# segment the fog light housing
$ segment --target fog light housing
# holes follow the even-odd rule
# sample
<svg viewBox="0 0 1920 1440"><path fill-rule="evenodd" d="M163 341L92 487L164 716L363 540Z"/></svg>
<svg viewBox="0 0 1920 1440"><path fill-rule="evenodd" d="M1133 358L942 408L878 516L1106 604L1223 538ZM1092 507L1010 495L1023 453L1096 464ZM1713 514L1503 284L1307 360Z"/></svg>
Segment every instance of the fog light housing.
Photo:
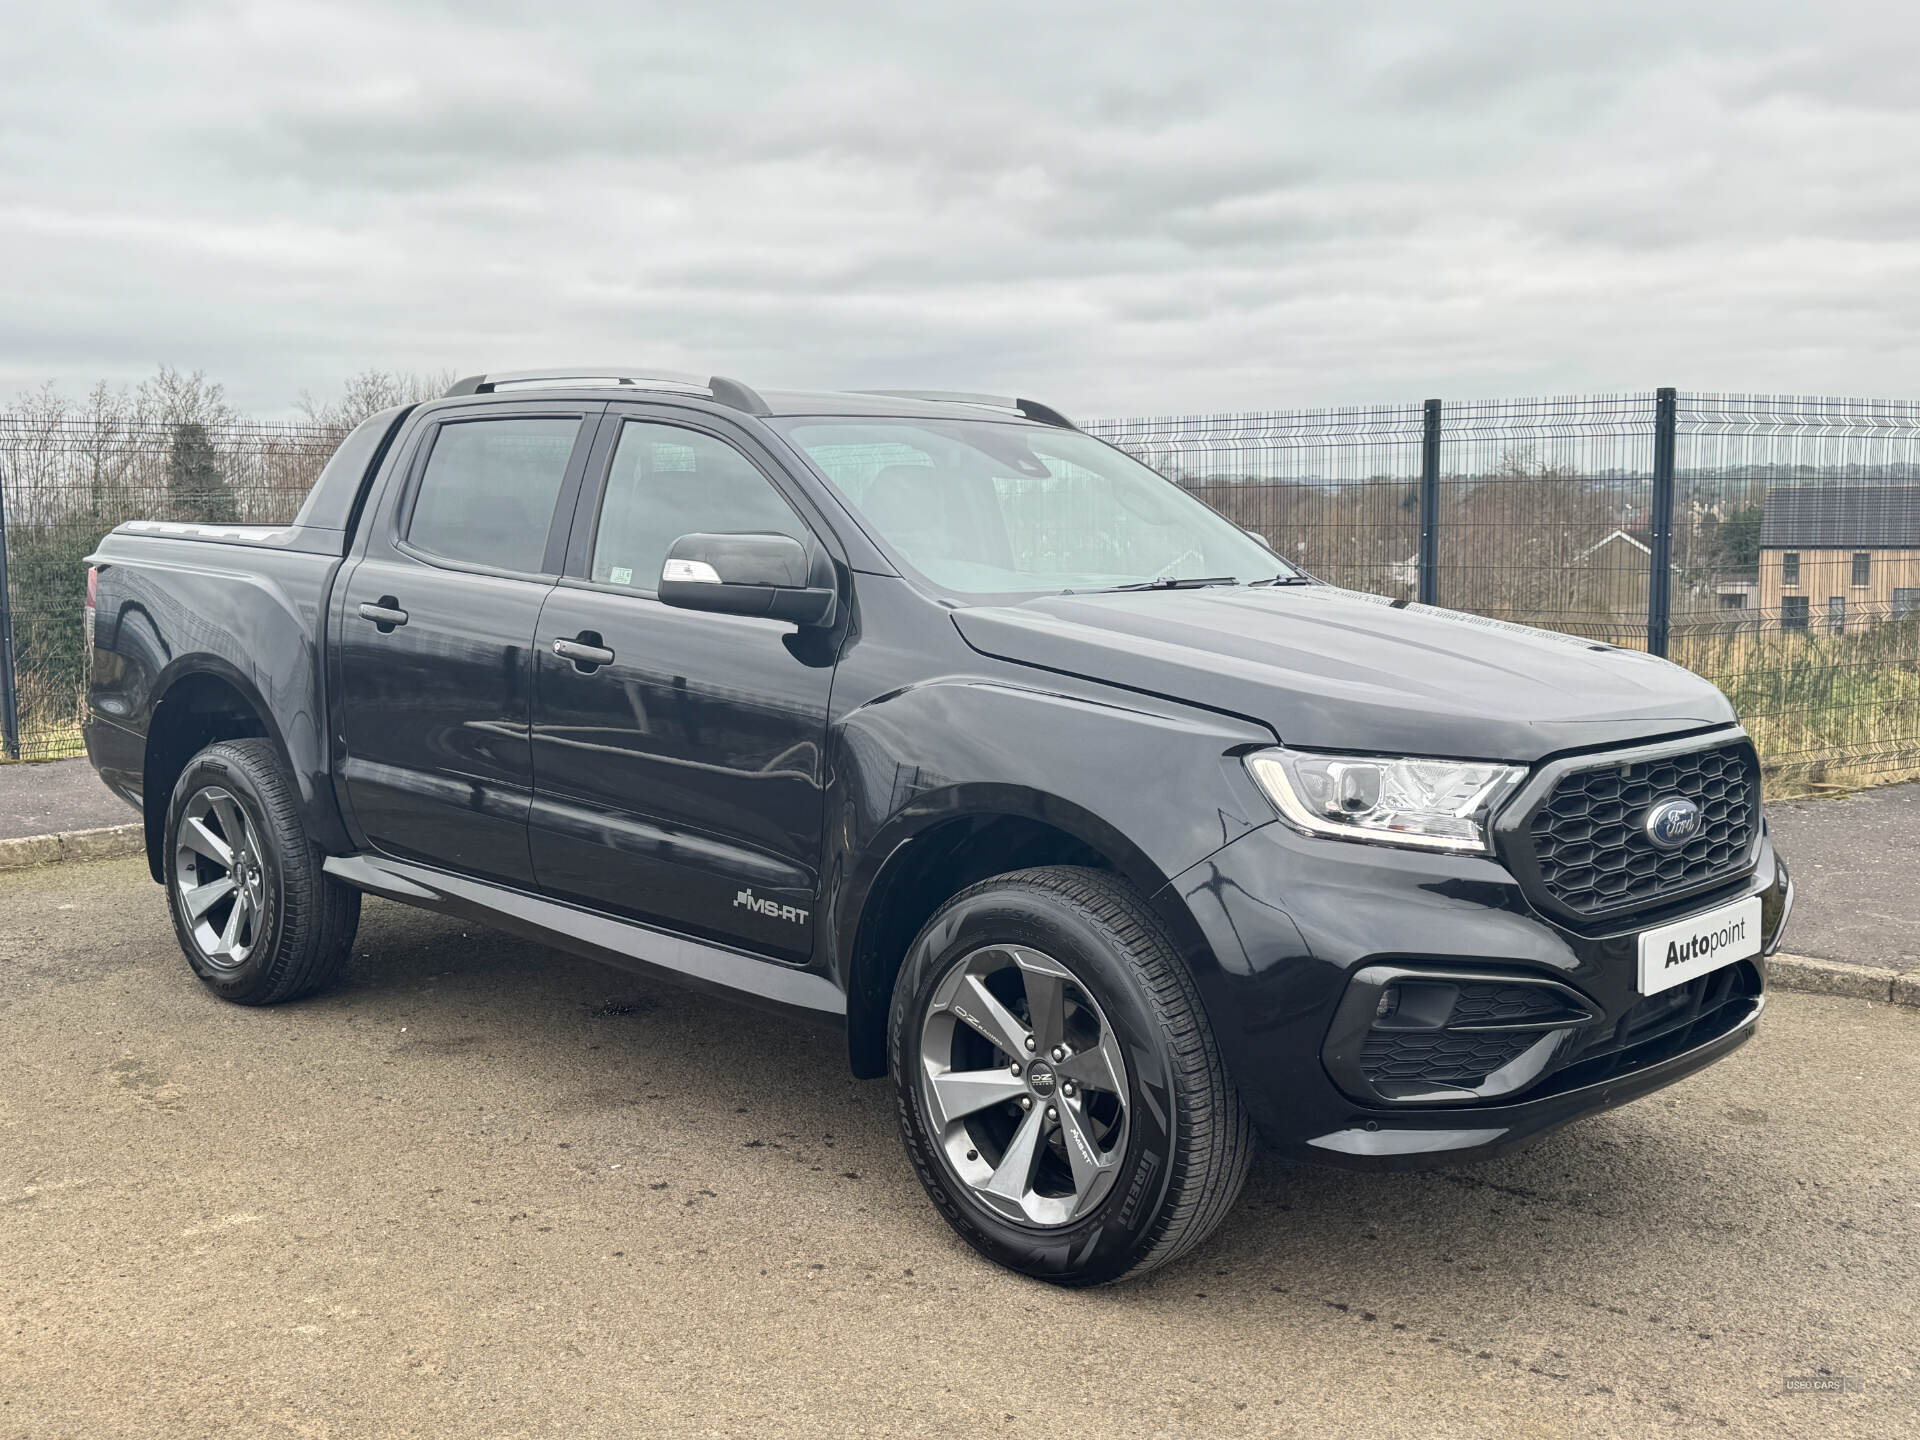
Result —
<svg viewBox="0 0 1920 1440"><path fill-rule="evenodd" d="M1599 1008L1570 987L1551 980L1497 973L1382 964L1366 966L1354 974L1323 1045L1323 1062L1340 1088L1354 1098L1373 1104L1459 1104L1510 1096L1541 1079L1565 1050L1574 1032L1594 1021Z"/></svg>

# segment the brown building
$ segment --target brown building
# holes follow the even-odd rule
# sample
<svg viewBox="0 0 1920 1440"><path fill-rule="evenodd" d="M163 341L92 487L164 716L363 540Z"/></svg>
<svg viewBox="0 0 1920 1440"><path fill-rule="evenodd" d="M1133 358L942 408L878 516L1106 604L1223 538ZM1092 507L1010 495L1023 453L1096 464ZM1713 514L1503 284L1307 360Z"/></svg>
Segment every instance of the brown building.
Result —
<svg viewBox="0 0 1920 1440"><path fill-rule="evenodd" d="M1816 633L1841 633L1851 626L1920 613L1920 485L1818 485L1772 488L1764 501L1760 545L1760 605L1769 627Z"/></svg>

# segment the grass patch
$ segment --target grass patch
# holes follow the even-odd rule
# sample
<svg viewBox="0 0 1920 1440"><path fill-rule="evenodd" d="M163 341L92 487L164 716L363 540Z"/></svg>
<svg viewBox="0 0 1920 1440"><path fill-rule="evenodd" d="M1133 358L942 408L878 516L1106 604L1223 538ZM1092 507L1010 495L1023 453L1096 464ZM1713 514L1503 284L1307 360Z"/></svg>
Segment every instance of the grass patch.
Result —
<svg viewBox="0 0 1920 1440"><path fill-rule="evenodd" d="M86 754L81 728L85 700L79 689L63 677L49 683L49 677L40 669L22 667L17 674L19 723L20 762L28 762L77 757ZM0 763L12 763L1 746Z"/></svg>
<svg viewBox="0 0 1920 1440"><path fill-rule="evenodd" d="M1826 793L1920 778L1920 620L1908 618L1871 625L1840 635L1769 632L1686 633L1674 636L1671 658L1718 685L1734 705L1760 752L1769 798Z"/></svg>

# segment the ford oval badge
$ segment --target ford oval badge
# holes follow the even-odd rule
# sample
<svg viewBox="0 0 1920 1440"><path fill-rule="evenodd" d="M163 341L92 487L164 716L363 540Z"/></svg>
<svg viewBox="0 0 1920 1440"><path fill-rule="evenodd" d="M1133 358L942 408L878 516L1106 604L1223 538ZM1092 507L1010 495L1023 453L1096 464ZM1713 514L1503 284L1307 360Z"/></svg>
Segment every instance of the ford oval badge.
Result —
<svg viewBox="0 0 1920 1440"><path fill-rule="evenodd" d="M1656 803L1649 809L1644 822L1645 832L1654 845L1664 850L1677 850L1700 833L1703 817L1699 806L1689 799L1670 798Z"/></svg>

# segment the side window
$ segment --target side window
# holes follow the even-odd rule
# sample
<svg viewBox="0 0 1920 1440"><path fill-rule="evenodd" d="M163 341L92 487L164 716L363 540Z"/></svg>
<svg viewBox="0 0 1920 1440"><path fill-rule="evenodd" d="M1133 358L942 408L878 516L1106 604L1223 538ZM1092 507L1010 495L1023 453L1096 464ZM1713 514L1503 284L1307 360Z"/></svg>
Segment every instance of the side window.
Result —
<svg viewBox="0 0 1920 1440"><path fill-rule="evenodd" d="M446 423L439 429L416 497L406 535L408 543L435 556L504 570L540 572L543 562L552 516L581 422L570 418L503 418Z"/></svg>
<svg viewBox="0 0 1920 1440"><path fill-rule="evenodd" d="M595 532L591 572L594 581L655 592L667 553L674 541L690 533L782 533L806 542L811 532L760 471L730 445L698 432L654 423L625 422L617 442Z"/></svg>

